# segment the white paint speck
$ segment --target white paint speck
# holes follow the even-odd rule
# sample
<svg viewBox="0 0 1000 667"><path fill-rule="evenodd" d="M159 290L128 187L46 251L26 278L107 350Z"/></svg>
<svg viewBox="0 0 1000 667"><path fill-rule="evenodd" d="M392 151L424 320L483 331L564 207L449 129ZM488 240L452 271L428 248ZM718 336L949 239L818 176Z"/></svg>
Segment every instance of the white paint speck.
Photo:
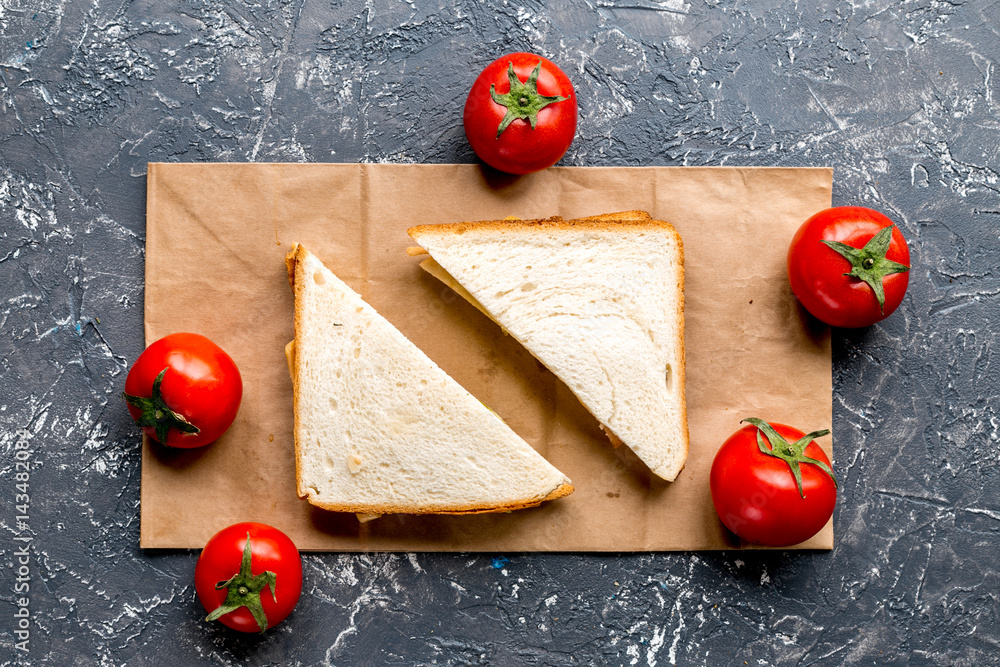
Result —
<svg viewBox="0 0 1000 667"><path fill-rule="evenodd" d="M407 558L412 567L416 572L420 573L424 573L424 571L418 562L416 554L412 553L408 553Z"/></svg>
<svg viewBox="0 0 1000 667"><path fill-rule="evenodd" d="M681 599L680 595L675 601L672 615L677 617L677 626L674 628L672 642L668 652L668 660L671 665L676 665L676 659L677 649L683 630L685 626L684 619L681 613Z"/></svg>
<svg viewBox="0 0 1000 667"><path fill-rule="evenodd" d="M654 628L652 637L650 638L646 656L649 667L655 667L657 662L656 655L663 646L666 632L666 628Z"/></svg>

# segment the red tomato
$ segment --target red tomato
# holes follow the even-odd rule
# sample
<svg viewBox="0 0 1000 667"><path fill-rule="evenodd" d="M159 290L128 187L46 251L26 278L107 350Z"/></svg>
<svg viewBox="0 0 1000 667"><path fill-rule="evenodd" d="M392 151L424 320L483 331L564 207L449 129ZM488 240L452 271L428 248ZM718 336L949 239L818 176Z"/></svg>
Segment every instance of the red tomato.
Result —
<svg viewBox="0 0 1000 667"><path fill-rule="evenodd" d="M726 440L716 455L710 473L710 489L716 512L724 525L746 541L769 546L782 547L800 543L815 535L831 518L836 498L836 484L827 455L812 439L830 433L824 430L806 435L797 429L777 423L771 424L755 419L746 419L752 424L742 428ZM800 471L801 489L796 479L795 467ZM761 451L762 446L775 454L766 454Z"/></svg>
<svg viewBox="0 0 1000 667"><path fill-rule="evenodd" d="M887 317L899 306L907 289L910 258L907 244L902 234L889 218L872 209L851 206L826 209L810 217L797 231L790 245L787 261L789 281L793 292L805 308L818 319L833 326L849 328L868 326ZM889 233L880 231L891 226Z"/></svg>
<svg viewBox="0 0 1000 667"><path fill-rule="evenodd" d="M577 101L572 84L560 68L543 57L528 53L512 53L496 60L481 72L471 88L464 110L464 124L468 141L479 158L496 169L513 174L527 174L544 169L556 163L564 154L573 140L577 119Z"/></svg>
<svg viewBox="0 0 1000 667"><path fill-rule="evenodd" d="M290 614L300 598L302 583L301 557L293 542L281 531L265 524L246 522L232 525L220 531L208 541L197 563L195 571L195 587L199 599L209 615L206 620L218 620L228 627L243 632L261 632L278 624Z"/></svg>
<svg viewBox="0 0 1000 667"><path fill-rule="evenodd" d="M236 364L221 348L203 335L189 333L174 333L154 342L138 357L128 374L123 395L133 418L149 437L166 445L182 448L191 448L209 444L221 436L235 419L242 397L242 380Z"/></svg>

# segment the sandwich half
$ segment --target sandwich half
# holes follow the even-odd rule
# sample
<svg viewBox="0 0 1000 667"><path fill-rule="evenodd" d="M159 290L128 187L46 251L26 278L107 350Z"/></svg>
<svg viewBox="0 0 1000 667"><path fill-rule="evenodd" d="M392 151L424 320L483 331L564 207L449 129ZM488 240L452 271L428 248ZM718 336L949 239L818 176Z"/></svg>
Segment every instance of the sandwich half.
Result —
<svg viewBox="0 0 1000 667"><path fill-rule="evenodd" d="M407 231L430 256L420 266L449 285L503 328L567 385L596 418L615 445L625 443L657 476L672 482L683 467L689 450L685 395L683 246L679 235L670 223L651 219L646 212L633 211L579 219L507 220L416 226Z"/></svg>
<svg viewBox="0 0 1000 667"><path fill-rule="evenodd" d="M287 350L294 391L294 431L298 495L323 509L370 515L389 513L443 513L452 514L509 511L533 506L571 493L570 480L521 439L504 422L458 384L302 246L296 245L285 259L295 302L295 338Z"/></svg>

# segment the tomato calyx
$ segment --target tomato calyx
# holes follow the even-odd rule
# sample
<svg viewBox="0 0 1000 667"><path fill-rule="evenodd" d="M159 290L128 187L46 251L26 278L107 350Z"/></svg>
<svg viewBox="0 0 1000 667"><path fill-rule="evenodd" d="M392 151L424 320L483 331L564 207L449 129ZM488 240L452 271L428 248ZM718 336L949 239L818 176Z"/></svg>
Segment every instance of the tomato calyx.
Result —
<svg viewBox="0 0 1000 667"><path fill-rule="evenodd" d="M206 621L213 621L228 613L244 607L248 609L257 623L262 633L268 628L267 618L261 603L261 595L264 588L269 587L275 603L277 603L276 586L277 574L272 571L265 571L255 576L251 575L251 562L252 556L250 535L247 531L247 537L242 556L241 566L239 572L225 582L220 582L215 585L216 590L227 589L227 594L223 603L206 617Z"/></svg>
<svg viewBox="0 0 1000 667"><path fill-rule="evenodd" d="M150 427L154 428L157 441L165 445L167 441L167 436L170 428L175 428L183 433L196 434L200 432L199 428L185 419L182 415L170 408L163 398L161 388L162 381L169 367L165 367L157 376L152 385L151 397L134 396L123 392L122 396L128 404L140 410L140 415L134 419L139 428Z"/></svg>
<svg viewBox="0 0 1000 667"><path fill-rule="evenodd" d="M510 84L510 92L506 94L498 94L495 89L495 85L490 85L490 93L493 101L507 109L506 113L498 126L497 137L516 119L528 120L532 129L536 128L538 111L552 103L568 100L565 96L545 96L540 94L537 89L537 81L541 68L541 60L533 69L527 81L522 83L517 76L514 70L513 62L509 60L507 73Z"/></svg>
<svg viewBox="0 0 1000 667"><path fill-rule="evenodd" d="M832 470L826 463L804 455L804 450L815 439L829 434L830 430L826 429L809 433L805 435L794 443L790 443L782 436L767 422L758 418L747 418L740 421L752 424L758 428L757 437L758 448L762 454L781 459L789 466L797 485L800 497L805 498L802 483L800 464L805 463L816 465L826 473L832 480L835 488L838 488L837 480Z"/></svg>
<svg viewBox="0 0 1000 667"><path fill-rule="evenodd" d="M852 267L851 271L842 275L860 279L869 285L874 292L880 307L880 311L884 314L885 297L883 283L885 277L892 274L908 272L911 267L885 258L890 245L894 223L881 229L864 247L859 249L841 242L824 239L820 241L848 260Z"/></svg>

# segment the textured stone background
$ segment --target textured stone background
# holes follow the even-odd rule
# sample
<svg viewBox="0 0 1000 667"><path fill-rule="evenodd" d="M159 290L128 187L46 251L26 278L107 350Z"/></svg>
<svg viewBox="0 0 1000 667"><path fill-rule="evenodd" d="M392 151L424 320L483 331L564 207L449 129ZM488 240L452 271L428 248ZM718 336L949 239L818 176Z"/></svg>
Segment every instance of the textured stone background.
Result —
<svg viewBox="0 0 1000 667"><path fill-rule="evenodd" d="M566 664L897 664L986 665L1000 662L1000 519L998 377L1000 143L1000 3L959 1L597 0L586 2L457 2L297 0L0 0L0 551L0 661L63 665ZM142 553L138 546L139 444L119 397L127 368L142 349L145 166L147 161L472 162L459 117L467 88L482 65L510 50L536 50L562 65L577 86L581 115L577 137L562 165L829 165L835 168L834 202L871 205L894 217L910 241L914 263L909 294L897 314L867 331L834 333L836 461L843 488L835 518L838 543L833 553L701 553L641 555L306 555L304 598L290 620L260 639L204 625L192 585L194 552ZM29 653L14 649L18 537L30 537L30 623ZM15 451L27 451L31 461L28 521L16 522ZM784 252L786 239L761 239L760 252Z"/></svg>

